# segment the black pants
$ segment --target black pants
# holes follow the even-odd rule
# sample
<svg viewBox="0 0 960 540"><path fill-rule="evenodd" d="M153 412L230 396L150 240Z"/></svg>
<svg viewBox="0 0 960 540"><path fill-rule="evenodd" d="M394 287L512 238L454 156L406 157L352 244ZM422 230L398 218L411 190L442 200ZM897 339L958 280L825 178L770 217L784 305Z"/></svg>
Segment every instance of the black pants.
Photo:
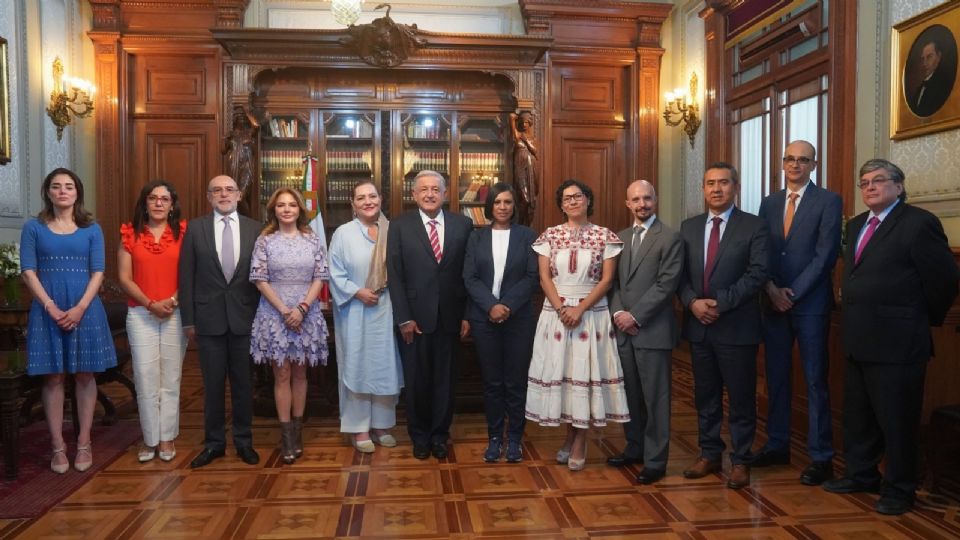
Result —
<svg viewBox="0 0 960 540"><path fill-rule="evenodd" d="M447 442L453 415L454 387L457 372L453 351L458 334L439 331L415 335L413 343L407 344L398 336L404 371L405 396L408 432L414 445L427 445Z"/></svg>
<svg viewBox="0 0 960 540"><path fill-rule="evenodd" d="M239 335L228 333L216 336L198 335L199 359L204 389L204 413L205 447L214 450L222 450L226 447L225 434L225 385L228 375L230 383L232 408L232 435L235 448L252 447L252 396L250 347L250 335Z"/></svg>
<svg viewBox="0 0 960 540"><path fill-rule="evenodd" d="M502 438L504 433L504 418L508 418L507 439L519 442L522 438L525 422L525 406L528 368L531 360L535 323L531 317L510 318L498 325L487 320L470 322L483 384L484 405L487 421L489 438Z"/></svg>

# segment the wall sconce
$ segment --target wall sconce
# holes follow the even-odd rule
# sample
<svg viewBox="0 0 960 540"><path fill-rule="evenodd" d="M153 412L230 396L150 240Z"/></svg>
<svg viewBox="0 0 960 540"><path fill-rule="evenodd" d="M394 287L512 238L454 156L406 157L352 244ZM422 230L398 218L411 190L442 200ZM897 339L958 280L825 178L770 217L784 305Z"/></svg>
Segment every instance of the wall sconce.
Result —
<svg viewBox="0 0 960 540"><path fill-rule="evenodd" d="M689 104L687 94L681 89L666 93L666 104L663 116L667 125L673 127L683 124L683 130L689 137L691 148L694 147L695 136L701 124L699 113L699 108L696 101L697 89L697 77L694 71L691 75L689 87Z"/></svg>
<svg viewBox="0 0 960 540"><path fill-rule="evenodd" d="M87 118L93 113L94 107L92 97L96 88L89 82L83 79L64 76L64 70L62 62L57 56L53 63L54 86L51 93L50 102L46 110L53 123L57 128L57 140L62 140L62 134L65 127L73 122L74 118Z"/></svg>

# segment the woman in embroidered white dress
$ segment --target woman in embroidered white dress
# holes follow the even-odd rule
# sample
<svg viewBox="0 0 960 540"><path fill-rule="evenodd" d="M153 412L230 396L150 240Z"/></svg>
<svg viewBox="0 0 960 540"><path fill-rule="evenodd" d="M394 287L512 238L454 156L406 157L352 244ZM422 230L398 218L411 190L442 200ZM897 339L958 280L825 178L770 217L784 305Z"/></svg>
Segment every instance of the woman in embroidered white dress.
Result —
<svg viewBox="0 0 960 540"><path fill-rule="evenodd" d="M589 427L606 425L606 421L625 422L630 420L623 385L623 378L606 297L616 272L617 258L624 245L618 236L608 229L589 223L594 201L592 190L579 180L566 180L557 189L556 202L567 218L567 223L547 229L532 246L539 255L539 275L546 300L537 325L532 359L528 374L526 417L544 426L568 425L567 438L556 457L558 463L566 463L571 470L581 470L585 464Z"/></svg>

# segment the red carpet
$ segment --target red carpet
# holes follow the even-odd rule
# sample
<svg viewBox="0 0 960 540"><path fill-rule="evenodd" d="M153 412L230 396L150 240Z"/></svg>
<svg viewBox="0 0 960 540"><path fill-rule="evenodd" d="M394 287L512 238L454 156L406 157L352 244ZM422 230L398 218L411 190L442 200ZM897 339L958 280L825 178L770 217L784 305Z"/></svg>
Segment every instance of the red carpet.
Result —
<svg viewBox="0 0 960 540"><path fill-rule="evenodd" d="M102 426L95 423L92 434L94 465L87 471L81 474L72 468L65 474L59 475L49 469L51 454L49 433L45 422L38 421L20 430L19 473L15 481L0 481L0 519L31 518L39 516L79 488L97 472L107 466L123 454L142 435L137 421L118 421L114 426ZM72 462L76 449L71 428L68 423L64 430L64 435L68 442L67 456Z"/></svg>

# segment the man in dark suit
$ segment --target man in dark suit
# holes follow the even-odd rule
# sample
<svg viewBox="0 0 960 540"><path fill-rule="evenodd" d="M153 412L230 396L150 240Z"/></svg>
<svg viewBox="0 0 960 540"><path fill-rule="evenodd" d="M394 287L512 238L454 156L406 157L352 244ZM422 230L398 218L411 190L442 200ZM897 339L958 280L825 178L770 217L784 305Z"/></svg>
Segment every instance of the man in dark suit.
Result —
<svg viewBox="0 0 960 540"><path fill-rule="evenodd" d="M699 478L721 470L725 445L720 436L723 413L722 400L725 385L729 399L729 427L733 451L731 455L732 468L726 486L736 489L749 485L751 452L756 426L756 355L761 336L759 294L768 277L767 264L768 229L765 222L757 216L739 210L733 205L739 189L737 170L731 165L721 162L710 166L704 174L703 189L708 212L683 221L680 233L684 241L685 263L679 294L685 309L683 335L690 343L694 381L695 403L698 414L698 437L701 453L696 462L683 472L685 478Z"/></svg>
<svg viewBox="0 0 960 540"><path fill-rule="evenodd" d="M212 213L191 220L182 241L179 264L179 291L182 321L187 338L197 338L201 371L204 387L204 449L191 463L192 468L202 467L225 454L225 382L229 374L232 405L232 437L239 457L247 464L257 464L260 458L253 448L251 431L252 413L251 371L249 349L251 328L259 298L259 292L248 279L252 251L261 228L259 223L237 213L237 205L242 195L235 180L228 176L216 176L208 184L207 197L213 209Z"/></svg>
<svg viewBox="0 0 960 540"><path fill-rule="evenodd" d="M843 424L846 469L844 477L824 483L825 490L835 493L880 492L876 508L879 513L895 515L907 512L913 505L917 483L919 431L926 363L933 354L930 327L941 325L958 292L959 273L940 221L930 212L907 204L902 170L884 159L871 159L861 166L858 184L864 204L870 209L847 223L841 298L842 347L845 358ZM882 478L876 466L884 458L885 468Z"/></svg>
<svg viewBox="0 0 960 540"><path fill-rule="evenodd" d="M454 387L456 376L454 352L457 336L465 337L470 329L465 317L466 290L462 278L465 251L473 223L466 217L441 209L447 193L444 179L438 172L423 170L416 176L412 193L419 210L405 213L392 221L388 234L387 263L394 317L401 335L401 355L403 363L408 427L416 459L426 459L431 453L440 460L448 455L447 443L453 414Z"/></svg>
<svg viewBox="0 0 960 540"><path fill-rule="evenodd" d="M671 354L679 339L679 330L673 311L673 299L679 285L683 264L683 242L680 234L657 219L657 198L654 186L645 180L637 180L629 185L626 192L626 205L633 217L633 226L617 233L627 249L619 258L617 275L612 286L610 306L617 331L618 350L623 370L626 394L631 420L623 426L627 443L622 453L608 458L607 463L616 467L643 462L643 468L635 479L642 484L652 484L665 476L669 450L671 399Z"/></svg>
<svg viewBox="0 0 960 540"><path fill-rule="evenodd" d="M839 252L842 203L839 196L816 185L811 181L811 173L817 166L815 149L808 141L791 142L784 151L783 166L786 188L770 195L761 202L759 216L767 222L769 229L769 280L765 285L766 298L763 321L768 399L767 443L756 455L752 463L754 467L789 463L793 344L797 342L808 394L808 449L812 462L801 474L800 479L804 485L817 485L833 477L832 419L830 410L828 379L829 360L827 346L830 312L833 306L832 272Z"/></svg>
<svg viewBox="0 0 960 540"><path fill-rule="evenodd" d="M954 85L955 71L951 74L945 65L941 65L943 54L941 45L935 40L931 40L922 47L920 60L924 71L924 77L920 84L916 87L911 96L908 104L910 108L917 116L924 117L931 116L940 109L947 100Z"/></svg>

